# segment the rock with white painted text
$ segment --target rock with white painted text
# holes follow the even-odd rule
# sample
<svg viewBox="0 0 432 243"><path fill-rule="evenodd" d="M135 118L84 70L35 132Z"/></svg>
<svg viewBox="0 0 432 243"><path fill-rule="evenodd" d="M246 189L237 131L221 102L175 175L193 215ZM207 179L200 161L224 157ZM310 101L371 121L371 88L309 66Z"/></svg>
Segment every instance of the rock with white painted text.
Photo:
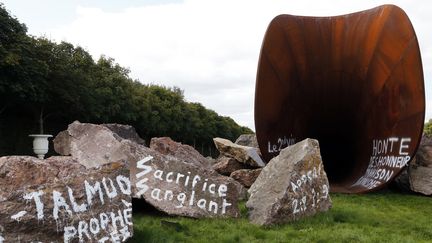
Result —
<svg viewBox="0 0 432 243"><path fill-rule="evenodd" d="M130 162L131 179L133 187L133 198L142 198L157 209L170 215L186 216L195 218L232 217L238 217L239 213L238 202L244 193L243 186L230 177L222 176L212 169L179 160L171 156L166 156L151 149L143 147L125 140L122 144L122 149L127 157L126 160Z"/></svg>
<svg viewBox="0 0 432 243"><path fill-rule="evenodd" d="M328 211L332 204L329 194L329 183L322 161L318 141L313 139L306 139L296 144L288 147L282 150L278 156L273 158L262 171L249 190L250 197L245 206L249 209L249 220L253 223L259 225L266 225L280 224L293 221L312 216L319 212Z"/></svg>
<svg viewBox="0 0 432 243"><path fill-rule="evenodd" d="M9 156L0 158L0 211L0 237L6 242L124 242L133 235L131 192L131 184L129 178L129 171L125 163L109 163L98 168L88 169L70 157L51 157L45 160L27 156Z"/></svg>
<svg viewBox="0 0 432 243"><path fill-rule="evenodd" d="M244 193L243 187L232 178L221 176L208 166L203 166L203 162L198 161L201 157L197 156L197 152L189 146L181 145L167 138L168 144L162 144L157 138L151 145L164 153L159 152L129 139L123 139L110 130L100 125L75 122L68 127L69 138L63 140L68 141L72 157L85 165L90 167L118 161L128 164L130 171L130 178L132 185L132 196L139 199L143 199L157 209L168 214L198 218L203 217L239 217L237 202Z"/></svg>

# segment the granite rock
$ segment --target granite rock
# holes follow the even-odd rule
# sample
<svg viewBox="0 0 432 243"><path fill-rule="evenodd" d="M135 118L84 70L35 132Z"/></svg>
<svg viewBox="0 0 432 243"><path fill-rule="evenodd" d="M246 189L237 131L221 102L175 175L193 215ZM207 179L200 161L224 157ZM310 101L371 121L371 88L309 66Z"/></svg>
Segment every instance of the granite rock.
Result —
<svg viewBox="0 0 432 243"><path fill-rule="evenodd" d="M206 167L210 169L211 167L211 161L204 157L196 150L191 146L177 142L173 141L170 137L160 137L158 138L152 138L150 144L150 148L168 157L173 157L178 160L182 160L182 161L187 163L191 163L198 166L202 166Z"/></svg>
<svg viewBox="0 0 432 243"><path fill-rule="evenodd" d="M145 146L146 145L145 140L144 140L140 137L139 136L134 127L128 125L113 123L109 123L111 124L102 124L102 126L106 127L122 138L127 139L131 141Z"/></svg>
<svg viewBox="0 0 432 243"><path fill-rule="evenodd" d="M243 169L237 170L231 173L230 177L234 179L247 188L251 187L261 172L262 170L262 168L257 168L259 169Z"/></svg>
<svg viewBox="0 0 432 243"><path fill-rule="evenodd" d="M53 143L54 145L54 149L58 154L62 155L67 156L71 154L71 146L70 148L71 143L71 139L72 139L67 130L66 130L58 133L56 137L54 138Z"/></svg>
<svg viewBox="0 0 432 243"><path fill-rule="evenodd" d="M168 157L155 151L150 148L143 147L129 141L124 141L121 149L125 154L125 159L130 162L131 178L133 189L133 197L138 198L142 198L148 203L152 205L159 210L165 212L170 215L178 215L196 218L211 217L239 217L238 201L242 194L242 186L232 178L220 175L213 170L204 167L178 160L171 156Z"/></svg>
<svg viewBox="0 0 432 243"><path fill-rule="evenodd" d="M235 144L246 146L250 147L259 148L258 142L257 141L256 134L243 134L239 136L235 142Z"/></svg>
<svg viewBox="0 0 432 243"><path fill-rule="evenodd" d="M54 147L56 152L62 155L70 155L80 163L89 168L97 167L107 163L121 161L124 156L120 150L121 142L131 140L124 139L105 126L87 123L82 123L75 121L69 125L67 130L61 132L54 138Z"/></svg>
<svg viewBox="0 0 432 243"><path fill-rule="evenodd" d="M321 158L318 141L311 139L305 139L305 140L281 150L280 154L272 159L262 170L259 176L249 190L250 196L246 206L249 210L249 218L252 223L259 225L267 225L280 224L311 216L319 212L327 211L332 205L329 193L329 183L323 165Z"/></svg>
<svg viewBox="0 0 432 243"><path fill-rule="evenodd" d="M128 168L121 162L105 164L99 168L88 169L70 157L51 157L45 160L27 156L9 156L0 158L0 238L7 242L97 242L101 240L123 242L132 236L133 231L132 218L131 187Z"/></svg>
<svg viewBox="0 0 432 243"><path fill-rule="evenodd" d="M260 153L258 149L253 147L244 146L233 143L229 140L221 138L214 138L213 140L217 148L222 155L233 158L240 162L248 165L254 167L264 167L265 163L259 155Z"/></svg>
<svg viewBox="0 0 432 243"><path fill-rule="evenodd" d="M223 175L230 176L232 172L237 171L235 170L245 169L249 167L242 163L241 163L234 159L229 157L223 156L217 159L217 163L213 165L213 169L218 172L218 173Z"/></svg>
<svg viewBox="0 0 432 243"><path fill-rule="evenodd" d="M416 154L409 164L400 174L395 180L396 185L401 189L405 191L410 191L428 196L432 195L432 138L425 135L423 136Z"/></svg>
<svg viewBox="0 0 432 243"><path fill-rule="evenodd" d="M239 217L239 212L237 203L243 192L243 186L232 178L222 176L212 169L201 164L195 151L187 148L183 145L169 143L167 151L162 145L156 146L154 141L151 146L163 152L163 154L151 148L144 146L129 139L124 139L105 127L100 125L73 122L68 129L70 139L62 139L66 141L71 141L69 145L63 145L63 147L71 147L71 156L90 168L108 163L120 161L125 163L129 166L133 197L144 200L159 210L171 215L177 215L197 218L206 217Z"/></svg>

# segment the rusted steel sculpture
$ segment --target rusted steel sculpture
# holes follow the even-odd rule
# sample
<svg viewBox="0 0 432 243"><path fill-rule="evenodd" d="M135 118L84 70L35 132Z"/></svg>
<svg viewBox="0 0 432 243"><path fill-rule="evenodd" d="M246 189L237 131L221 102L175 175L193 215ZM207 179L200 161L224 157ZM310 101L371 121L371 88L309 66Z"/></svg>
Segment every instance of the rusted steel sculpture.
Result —
<svg viewBox="0 0 432 243"><path fill-rule="evenodd" d="M365 192L382 188L395 177L414 155L421 137L424 121L425 105L424 84L421 58L417 39L413 28L405 12L395 5L385 5L368 10L342 16L328 17L312 17L281 15L273 19L266 32L261 51L257 75L255 105L255 118L256 132L260 148L266 161L277 155L280 149L308 137L319 139L323 160L331 185L331 191L353 193Z"/></svg>

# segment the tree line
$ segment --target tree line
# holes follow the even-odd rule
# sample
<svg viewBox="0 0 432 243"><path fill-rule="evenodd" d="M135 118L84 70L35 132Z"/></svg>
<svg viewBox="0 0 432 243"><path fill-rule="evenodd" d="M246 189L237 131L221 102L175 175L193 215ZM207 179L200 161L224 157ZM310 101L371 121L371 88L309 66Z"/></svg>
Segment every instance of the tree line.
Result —
<svg viewBox="0 0 432 243"><path fill-rule="evenodd" d="M118 123L133 125L139 134L148 142L150 138L160 136L169 136L178 141L192 145L208 155L208 151L202 151L212 146L212 137L223 137L234 140L242 133L252 133L249 128L240 126L231 118L218 115L215 111L205 108L202 104L186 101L182 90L177 87L167 87L151 84L144 84L129 77L129 70L121 66L110 57L102 56L96 61L84 48L65 42L57 43L43 37L35 37L27 34L27 28L8 12L4 5L0 5L0 155L28 152L29 141L25 134L42 132L54 134L66 128L68 124L75 120L93 123Z"/></svg>
<svg viewBox="0 0 432 243"><path fill-rule="evenodd" d="M432 119L429 119L429 121L425 123L424 127L424 131L423 131L426 136L431 137L432 137Z"/></svg>

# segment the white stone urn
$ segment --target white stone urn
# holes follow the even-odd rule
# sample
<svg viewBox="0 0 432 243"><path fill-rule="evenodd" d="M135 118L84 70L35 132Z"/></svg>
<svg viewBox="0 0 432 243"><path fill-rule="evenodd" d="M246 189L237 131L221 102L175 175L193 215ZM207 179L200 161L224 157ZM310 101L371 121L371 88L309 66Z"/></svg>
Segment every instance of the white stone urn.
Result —
<svg viewBox="0 0 432 243"><path fill-rule="evenodd" d="M44 159L45 154L48 152L49 148L49 143L48 138L52 137L52 135L46 134L30 134L29 137L33 137L34 138L33 143L33 150L39 159Z"/></svg>

